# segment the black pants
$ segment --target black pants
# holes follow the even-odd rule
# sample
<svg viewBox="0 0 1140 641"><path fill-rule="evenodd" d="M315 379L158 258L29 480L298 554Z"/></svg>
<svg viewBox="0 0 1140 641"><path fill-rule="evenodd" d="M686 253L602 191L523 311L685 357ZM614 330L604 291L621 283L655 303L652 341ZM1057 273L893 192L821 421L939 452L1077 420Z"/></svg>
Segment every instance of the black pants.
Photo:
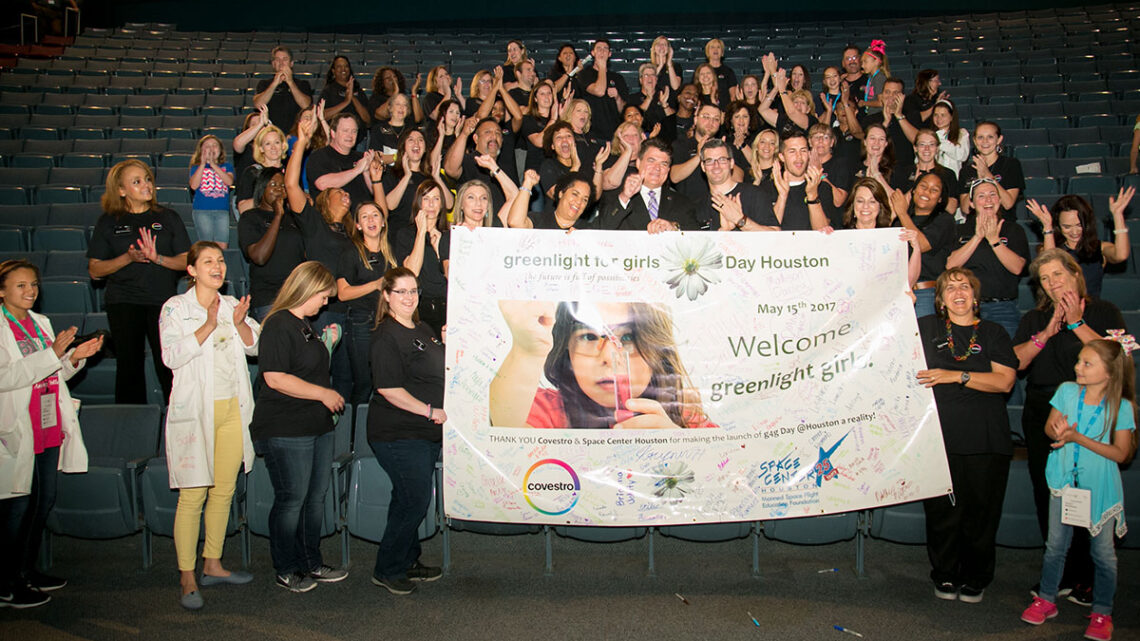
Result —
<svg viewBox="0 0 1140 641"><path fill-rule="evenodd" d="M1048 540L1048 529L1050 492L1045 475L1046 462L1051 451L1052 440L1044 431L1051 409L1050 400L1056 391L1056 387L1027 387L1025 403L1022 418L1022 427L1026 442L1028 458L1028 469L1032 486L1037 518L1043 539ZM1071 586L1078 583L1087 586L1092 586L1094 571L1087 528L1074 528L1072 540L1067 554L1064 573L1061 582L1061 586Z"/></svg>
<svg viewBox="0 0 1140 641"><path fill-rule="evenodd" d="M947 454L954 491L954 502L947 496L924 500L928 555L932 566L931 579L936 583L947 583L979 589L987 587L993 579L996 554L996 536L1001 516L1009 469L1010 456L997 454L957 455Z"/></svg>
<svg viewBox="0 0 1140 641"><path fill-rule="evenodd" d="M57 491L59 447L52 447L35 456L32 482L29 494L0 501L0 593L24 582L23 576L35 570L48 514L54 505Z"/></svg>
<svg viewBox="0 0 1140 641"><path fill-rule="evenodd" d="M149 343L156 372L165 399L169 399L172 383L172 372L162 363L158 321L162 306L141 305L119 303L106 305L108 322L116 357L116 380L115 403L120 404L146 404L145 345Z"/></svg>

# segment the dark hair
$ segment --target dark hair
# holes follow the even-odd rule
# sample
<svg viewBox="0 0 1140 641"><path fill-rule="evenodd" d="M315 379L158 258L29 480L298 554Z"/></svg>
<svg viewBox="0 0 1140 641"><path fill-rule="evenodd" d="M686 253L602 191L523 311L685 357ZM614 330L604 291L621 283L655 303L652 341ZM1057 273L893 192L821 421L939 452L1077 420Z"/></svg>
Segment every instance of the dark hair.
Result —
<svg viewBox="0 0 1140 641"><path fill-rule="evenodd" d="M934 172L928 172L919 176L915 181L911 189L912 195L914 190L922 180L926 179L927 176L932 176L937 179L940 185L940 195L930 215L932 221L934 215L945 210L949 201L950 193L950 189L945 180L938 174ZM915 210L915 199L912 197L908 213L914 214Z"/></svg>
<svg viewBox="0 0 1140 641"><path fill-rule="evenodd" d="M448 231L447 213L444 206L445 201L443 189L434 179L423 180L417 187L411 205L411 214L409 218L410 223L409 227L416 228L416 223L415 219L422 204L422 200L428 193L434 189L439 191L441 205L439 215L437 216L436 229L441 232Z"/></svg>
<svg viewBox="0 0 1140 641"><path fill-rule="evenodd" d="M662 139L654 137L655 138L649 138L642 142L638 155L639 160L644 157L649 150L654 149L665 153L670 156L671 161L672 152L671 147Z"/></svg>
<svg viewBox="0 0 1140 641"><path fill-rule="evenodd" d="M574 55L574 61L572 67L578 63L579 57L573 44L564 41L558 48L553 61L551 69L548 75L550 79L556 79L567 73L567 70L563 68L559 59L560 55L564 49L569 49Z"/></svg>
<svg viewBox="0 0 1140 641"><path fill-rule="evenodd" d="M252 197L255 207L259 207L264 197L266 189L274 177L284 172L280 168L276 167L262 167L256 174L254 180L252 193Z"/></svg>
<svg viewBox="0 0 1140 641"><path fill-rule="evenodd" d="M355 114L351 113L347 110L343 110L336 114L328 121L330 132L335 132L339 125L339 123L346 119L352 119L359 129L360 125L360 121Z"/></svg>
<svg viewBox="0 0 1140 641"><path fill-rule="evenodd" d="M17 269L31 269L35 275L36 280L40 280L40 272L38 267L34 264L24 259L13 259L0 262L0 288L3 288L9 275Z"/></svg>
<svg viewBox="0 0 1140 641"><path fill-rule="evenodd" d="M983 126L990 126L994 128L997 136L1002 137L1002 131L1000 125L993 121L989 120L984 120L976 123L974 131L975 137L979 128ZM998 155L1003 150L999 144L997 151Z"/></svg>
<svg viewBox="0 0 1140 641"><path fill-rule="evenodd" d="M427 137L421 130L414 128L408 128L403 131L398 138L396 146L397 155L401 157L405 153L405 147L410 136L418 133L425 141L425 149L418 168L419 173L431 176L431 155L427 146ZM393 170L396 176L402 178L404 170L402 161L397 161Z"/></svg>
<svg viewBox="0 0 1140 641"><path fill-rule="evenodd" d="M581 172L568 172L557 180L554 187L554 205L556 209L560 203L565 192L575 183L581 182L586 184L589 190L591 202L593 199L593 186L588 176Z"/></svg>
<svg viewBox="0 0 1140 641"><path fill-rule="evenodd" d="M900 78L896 76L889 76L884 82L884 86L887 84L895 84L899 85L900 93L905 91L905 82Z"/></svg>
<svg viewBox="0 0 1140 641"><path fill-rule="evenodd" d="M937 109L940 105L947 109L951 118L951 122L947 129L947 140L957 146L961 131L959 114L955 104L949 100L941 100L936 102L933 108Z"/></svg>
<svg viewBox="0 0 1140 641"><path fill-rule="evenodd" d="M187 266L194 266L203 251L207 249L213 249L223 254L223 263L224 261L224 253L221 247L215 241L198 241L192 244L187 253L186 260ZM187 280L192 284L195 282L196 278L187 274Z"/></svg>
<svg viewBox="0 0 1140 641"><path fill-rule="evenodd" d="M930 68L919 71L915 79L914 93L924 101L930 101L935 98L935 94L929 89L929 84L934 78L939 76L938 71Z"/></svg>
<svg viewBox="0 0 1140 641"><path fill-rule="evenodd" d="M807 133L797 126L793 125L785 128L777 133L779 140L778 152L781 153L785 150L789 141L796 138L803 138L805 143L810 148L809 139Z"/></svg>
<svg viewBox="0 0 1140 641"><path fill-rule="evenodd" d="M749 120L748 133L750 134L758 129L759 119L757 111L755 110L742 99L730 103L725 111L726 119L725 126L732 134L732 120L736 113L743 109L749 114Z"/></svg>
<svg viewBox="0 0 1140 641"><path fill-rule="evenodd" d="M355 76L348 58L343 55L335 55L331 63L330 67L326 74L326 86L334 81L334 75L333 68L338 59L344 59L348 68L350 78L355 79Z"/></svg>
<svg viewBox="0 0 1140 641"><path fill-rule="evenodd" d="M854 211L855 195L858 189L862 187L869 189L879 205L879 211L875 223L875 228L883 228L890 227L893 217L892 209L887 192L877 179L864 177L856 180L851 186L845 206L843 217L844 228L854 229L856 219Z"/></svg>
<svg viewBox="0 0 1140 641"><path fill-rule="evenodd" d="M671 317L664 307L648 303L629 303L633 342L637 351L649 366L652 374L643 396L658 401L675 424L682 427L699 425L707 420L701 408L698 392L690 383L676 347ZM614 410L600 406L586 395L577 383L570 359L571 340L576 330L587 326L577 319L579 302L560 302L557 307L552 332L553 344L544 365L544 372L548 380L559 390L570 428L609 428L615 423Z"/></svg>
<svg viewBox="0 0 1140 641"><path fill-rule="evenodd" d="M389 71L395 74L399 93L406 93L406 81L402 73L396 68L389 66L383 66L376 70L373 76L373 94L384 96L383 81L383 74Z"/></svg>
<svg viewBox="0 0 1140 641"><path fill-rule="evenodd" d="M377 307L377 312L375 322L373 328L377 327L389 314L390 309L383 293L393 291L396 281L405 277L410 277L416 281L418 289L418 280L415 273L403 266L397 266L386 271L382 277L381 290ZM413 320L419 321L418 304L416 309L413 313Z"/></svg>
<svg viewBox="0 0 1140 641"><path fill-rule="evenodd" d="M1078 262L1083 263L1095 262L1099 264L1102 260L1102 247L1101 242L1097 236L1097 228L1098 224L1091 204L1084 198L1078 195L1069 194L1063 196L1056 201L1050 209L1053 221L1054 239L1057 247L1066 247L1066 239L1061 231L1059 218L1062 211L1075 211L1082 226L1082 234L1075 249Z"/></svg>
<svg viewBox="0 0 1140 641"><path fill-rule="evenodd" d="M944 303L942 303L942 295L948 282L955 277L966 280L970 285L974 299L974 309L975 317L978 313L979 300L981 289L981 284L979 279L970 269L963 267L953 267L947 269L940 274L936 281L935 304L938 315L943 318L947 318L947 314Z"/></svg>
<svg viewBox="0 0 1140 641"><path fill-rule="evenodd" d="M606 44L607 46L611 46L610 42L606 37L602 37L594 40L591 46L591 50L598 44Z"/></svg>
<svg viewBox="0 0 1140 641"><path fill-rule="evenodd" d="M553 138L560 130L569 130L573 136L574 132L571 124L565 121L559 120L547 128L543 133L542 149L545 155L549 157L555 157L553 149Z"/></svg>
<svg viewBox="0 0 1140 641"><path fill-rule="evenodd" d="M789 88L791 83L791 72L798 68L802 70L804 77L804 82L801 88L809 91L811 90L810 79L810 73L807 67L802 64L794 64L788 72Z"/></svg>
<svg viewBox="0 0 1140 641"><path fill-rule="evenodd" d="M887 143L879 162L879 170L885 180L889 182L896 163L895 154L893 146L893 142L887 130L880 124L876 123L868 125L865 129L863 143L861 151L861 164L865 163L867 157L866 142L866 134L872 129L879 129L883 131Z"/></svg>
<svg viewBox="0 0 1140 641"><path fill-rule="evenodd" d="M705 156L705 151L715 149L724 149L728 154L729 159L733 160L732 150L728 143L719 138L713 137L706 141L699 153L700 158L703 163Z"/></svg>

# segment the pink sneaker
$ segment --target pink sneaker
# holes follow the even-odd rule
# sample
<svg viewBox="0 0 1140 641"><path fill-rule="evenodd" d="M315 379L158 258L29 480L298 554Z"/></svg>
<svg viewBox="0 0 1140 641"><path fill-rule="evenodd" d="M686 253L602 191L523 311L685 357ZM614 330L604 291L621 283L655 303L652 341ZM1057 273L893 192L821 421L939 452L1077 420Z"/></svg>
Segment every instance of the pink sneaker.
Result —
<svg viewBox="0 0 1140 641"><path fill-rule="evenodd" d="M1032 625L1040 625L1049 619L1056 617L1058 613L1058 609L1056 605L1045 600L1039 597L1034 597L1033 601L1023 612L1021 616L1021 620Z"/></svg>
<svg viewBox="0 0 1140 641"><path fill-rule="evenodd" d="M1112 637L1113 627L1111 615L1094 614L1090 615L1090 622L1084 634L1084 637L1096 641L1109 641Z"/></svg>

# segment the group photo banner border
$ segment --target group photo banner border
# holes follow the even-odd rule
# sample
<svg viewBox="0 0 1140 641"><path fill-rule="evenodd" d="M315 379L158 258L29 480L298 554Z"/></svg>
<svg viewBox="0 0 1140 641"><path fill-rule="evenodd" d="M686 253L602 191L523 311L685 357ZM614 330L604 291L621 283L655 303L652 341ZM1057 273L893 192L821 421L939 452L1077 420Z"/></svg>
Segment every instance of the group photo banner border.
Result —
<svg viewBox="0 0 1140 641"><path fill-rule="evenodd" d="M444 511L449 518L508 523L604 526L659 526L816 516L871 508L948 494L952 489L933 393L916 382L915 372L926 367L906 278L907 247L897 229L821 232L728 233L722 232L666 233L480 229L455 228L450 240L443 482Z"/></svg>

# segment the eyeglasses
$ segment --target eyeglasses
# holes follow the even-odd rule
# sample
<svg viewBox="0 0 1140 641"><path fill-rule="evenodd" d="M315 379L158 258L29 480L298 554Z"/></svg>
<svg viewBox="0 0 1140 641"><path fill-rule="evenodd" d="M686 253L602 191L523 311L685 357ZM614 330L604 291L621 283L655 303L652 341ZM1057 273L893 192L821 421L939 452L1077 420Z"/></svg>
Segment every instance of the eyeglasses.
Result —
<svg viewBox="0 0 1140 641"><path fill-rule="evenodd" d="M717 165L727 165L733 161L730 157L720 157L718 158L707 158L702 161L702 164L707 167L711 167Z"/></svg>
<svg viewBox="0 0 1140 641"><path fill-rule="evenodd" d="M397 296L420 296L422 289L397 289L395 290L390 290L390 293Z"/></svg>
<svg viewBox="0 0 1140 641"><path fill-rule="evenodd" d="M619 328L620 333L610 334L602 334L590 329L583 329L575 331L570 338L570 351L576 355L592 357L600 355L608 344L613 345L615 349L627 352L631 356L638 354L633 330Z"/></svg>

